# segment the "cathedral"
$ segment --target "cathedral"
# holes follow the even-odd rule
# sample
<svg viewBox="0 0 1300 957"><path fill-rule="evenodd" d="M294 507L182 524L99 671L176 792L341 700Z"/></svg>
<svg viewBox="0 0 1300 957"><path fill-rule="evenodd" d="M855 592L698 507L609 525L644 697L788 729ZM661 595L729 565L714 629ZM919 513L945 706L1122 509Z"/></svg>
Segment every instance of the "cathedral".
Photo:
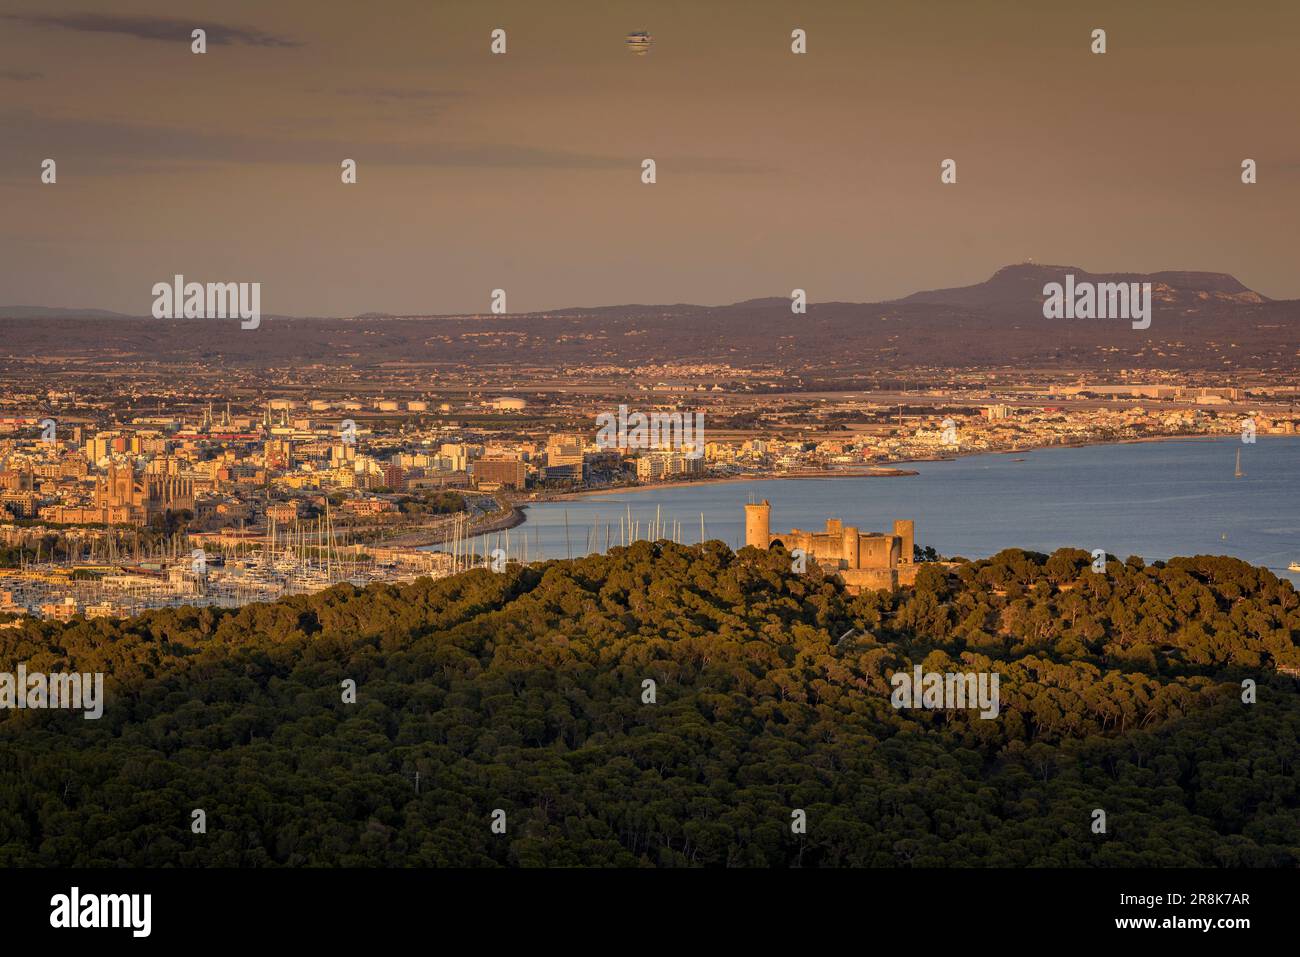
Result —
<svg viewBox="0 0 1300 957"><path fill-rule="evenodd" d="M95 507L102 515L98 520L112 524L148 525L154 517L170 511L194 510L195 502L192 479L166 474L146 474L137 478L133 466L112 464L108 466L107 478L97 486L95 494Z"/></svg>

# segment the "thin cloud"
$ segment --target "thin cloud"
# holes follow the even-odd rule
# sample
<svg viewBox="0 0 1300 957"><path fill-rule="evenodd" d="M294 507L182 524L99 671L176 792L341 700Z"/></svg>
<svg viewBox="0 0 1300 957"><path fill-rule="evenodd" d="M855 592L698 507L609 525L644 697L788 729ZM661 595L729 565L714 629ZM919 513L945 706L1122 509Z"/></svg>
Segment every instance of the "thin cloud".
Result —
<svg viewBox="0 0 1300 957"><path fill-rule="evenodd" d="M199 19L187 20L149 16L125 16L82 13L67 14L4 14L5 19L37 26L50 27L85 33L106 33L130 36L140 39L173 42L180 40L189 41L192 32L196 27L206 30L208 45L215 46L241 45L282 48L303 46L299 41L253 29L203 21Z"/></svg>
<svg viewBox="0 0 1300 957"><path fill-rule="evenodd" d="M339 88L334 91L342 95L359 96L378 101L437 100L463 97L468 94L464 90L435 90L419 88L373 87L359 87L357 88Z"/></svg>
<svg viewBox="0 0 1300 957"><path fill-rule="evenodd" d="M452 90L405 87L368 86L364 87L343 87L326 90L316 89L309 92L347 98L352 104L363 104L366 109L383 111L390 116L403 116L433 118L439 117L451 104L466 98L469 94L463 90Z"/></svg>
<svg viewBox="0 0 1300 957"><path fill-rule="evenodd" d="M110 162L118 169L152 170L157 164L264 163L316 164L357 153L357 141L307 137L299 139L253 133L235 134L214 131L56 117L24 110L0 111L0 126L8 132L0 141L0 159L20 163L34 156L63 155L93 160L101 170ZM478 168L627 170L628 157L549 149L509 143L452 144L373 140L365 144L365 161L388 166L431 166L449 168ZM683 172L713 174L741 174L767 171L746 161L715 157L681 156L671 158L672 168Z"/></svg>

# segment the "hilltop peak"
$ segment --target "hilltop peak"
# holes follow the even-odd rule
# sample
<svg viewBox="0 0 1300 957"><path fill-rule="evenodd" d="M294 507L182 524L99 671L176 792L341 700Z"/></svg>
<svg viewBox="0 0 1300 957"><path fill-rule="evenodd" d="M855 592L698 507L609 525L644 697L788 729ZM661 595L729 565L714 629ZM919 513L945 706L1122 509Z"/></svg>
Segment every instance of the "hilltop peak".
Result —
<svg viewBox="0 0 1300 957"><path fill-rule="evenodd" d="M922 303L968 307L1018 306L1030 300L1041 301L1043 286L1049 282L1063 282L1066 275L1073 275L1076 283L1150 282L1157 297L1163 301L1193 304L1214 300L1247 303L1262 303L1270 300L1245 286L1231 274L1199 271L1167 271L1152 273L1092 273L1078 266L1044 264L1025 262L1001 267L987 280L972 285L919 292L895 301L905 303Z"/></svg>

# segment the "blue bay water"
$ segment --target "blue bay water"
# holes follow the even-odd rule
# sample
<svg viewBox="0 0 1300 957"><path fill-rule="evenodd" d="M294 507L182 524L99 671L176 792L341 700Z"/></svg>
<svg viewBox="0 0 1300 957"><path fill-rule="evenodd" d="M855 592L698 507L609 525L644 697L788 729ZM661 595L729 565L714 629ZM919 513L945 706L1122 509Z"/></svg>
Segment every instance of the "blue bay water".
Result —
<svg viewBox="0 0 1300 957"><path fill-rule="evenodd" d="M895 518L915 520L917 541L947 556L984 557L1013 546L1047 553L1059 547L1102 548L1121 559L1135 554L1149 561L1180 555L1223 554L1234 556L1300 582L1300 575L1285 570L1289 562L1300 559L1300 517L1296 493L1300 476L1300 438L1260 437L1254 445L1237 439L1168 441L971 456L952 461L914 463L915 476L833 479L785 479L665 487L528 506L526 523L510 531L510 555L522 557L523 535L528 535L528 558L562 558L604 549L607 529L611 544L619 544L619 519L632 515L645 538L658 510L665 537L672 537L673 522L680 523L679 541L698 542L702 512L707 536L736 548L743 544L743 504L767 498L772 504L771 531L823 528L826 518L838 518L865 531L889 531ZM1234 478L1236 452L1240 450L1245 477ZM504 533L496 533L487 547L505 546Z"/></svg>

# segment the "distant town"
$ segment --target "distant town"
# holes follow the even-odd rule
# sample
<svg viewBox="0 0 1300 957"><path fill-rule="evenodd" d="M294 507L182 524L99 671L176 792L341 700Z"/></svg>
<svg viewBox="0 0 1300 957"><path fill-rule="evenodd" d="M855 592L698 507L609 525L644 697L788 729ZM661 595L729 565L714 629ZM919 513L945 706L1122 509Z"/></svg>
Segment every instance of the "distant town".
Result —
<svg viewBox="0 0 1300 957"><path fill-rule="evenodd" d="M369 387L338 373L279 378L273 371L171 377L140 370L85 376L80 386L31 391L12 375L0 400L0 616L123 616L151 607L241 604L314 591L344 581L360 584L446 575L490 561L484 535L525 522L528 502L671 483L792 477L907 476L907 462L1046 447L1187 437L1295 435L1297 389L1283 377L1230 386L1165 371L1132 370L1100 382L1083 375L910 370L908 380L883 381L862 390L812 391L790 370L709 364L568 369L547 379L525 375L494 389L479 373L428 378L404 372L374 377ZM603 439L597 424L619 410L666 426ZM668 425L685 419L700 425L686 443Z"/></svg>

